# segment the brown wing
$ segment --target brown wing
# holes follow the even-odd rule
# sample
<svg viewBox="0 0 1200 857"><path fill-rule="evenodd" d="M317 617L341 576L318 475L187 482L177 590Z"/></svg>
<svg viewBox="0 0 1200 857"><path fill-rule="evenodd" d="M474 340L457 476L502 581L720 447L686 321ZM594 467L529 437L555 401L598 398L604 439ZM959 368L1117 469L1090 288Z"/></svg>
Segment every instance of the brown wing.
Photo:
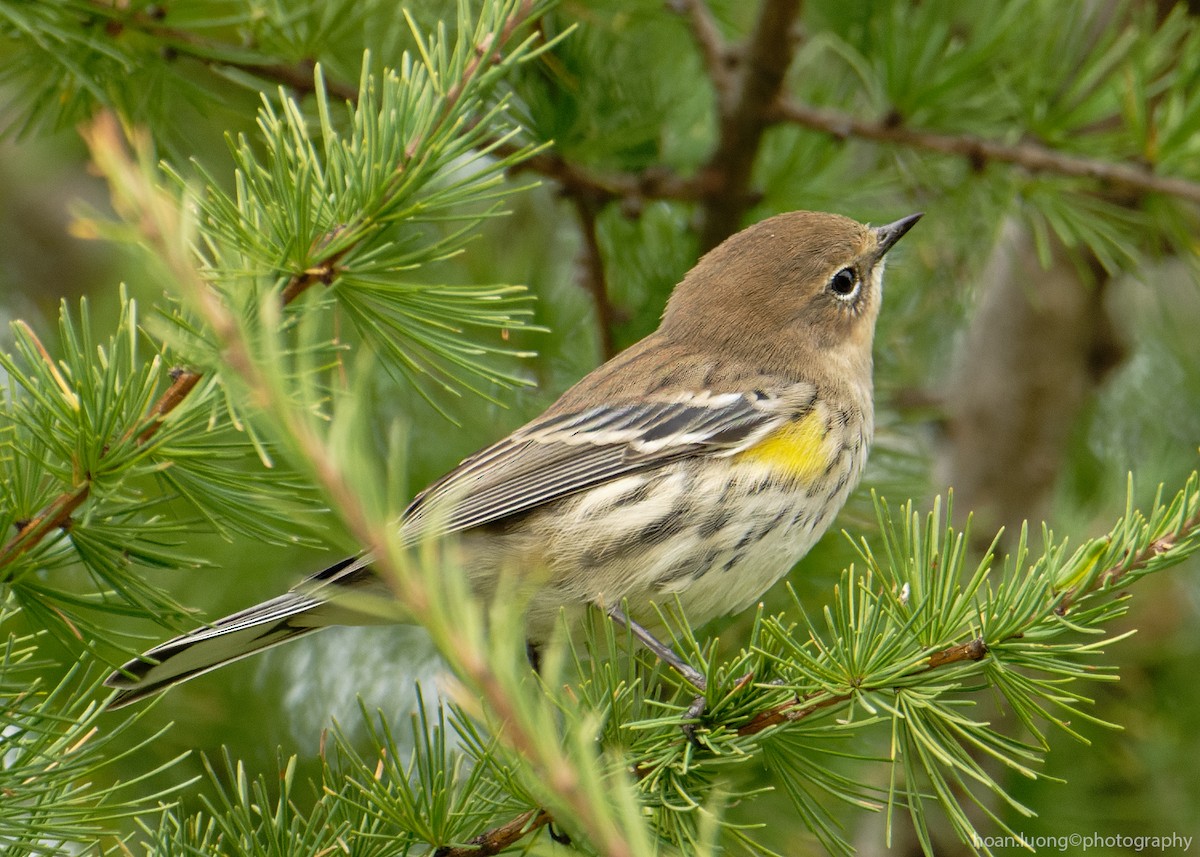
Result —
<svg viewBox="0 0 1200 857"><path fill-rule="evenodd" d="M770 431L811 408L816 392L805 384L781 396L756 391L717 394L697 393L665 400L604 405L576 413L559 414L534 421L503 440L463 461L458 467L417 496L404 515L402 526L405 537L412 539L456 532L507 518L620 477L660 467L689 455L730 455L754 443Z"/></svg>

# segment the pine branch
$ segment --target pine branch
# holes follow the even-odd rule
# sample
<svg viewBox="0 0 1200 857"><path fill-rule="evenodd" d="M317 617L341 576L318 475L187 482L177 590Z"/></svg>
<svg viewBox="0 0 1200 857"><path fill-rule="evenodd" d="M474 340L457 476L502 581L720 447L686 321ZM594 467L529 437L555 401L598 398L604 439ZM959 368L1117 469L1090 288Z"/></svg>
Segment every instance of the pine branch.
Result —
<svg viewBox="0 0 1200 857"><path fill-rule="evenodd" d="M705 195L704 183L697 178L684 178L664 168L652 168L639 173L599 173L568 161L556 153L538 152L524 158L509 169L510 174L533 172L554 181L568 194L587 193L603 201L618 200L634 205L643 200L697 201ZM159 17L139 9L125 14L109 29L112 36L128 28L165 41L177 52L213 69L230 68L287 88L300 95L314 95L317 91L314 75L316 63L308 58L292 64L258 62L233 56L238 46L199 37L189 31L164 26ZM352 84L325 74L322 87L329 94L352 105L357 104L359 92ZM314 280L300 274L284 288L285 303L318 281L328 284L323 273L316 272ZM511 16L499 42L481 43L476 49L485 54L511 37L512 31L528 17L530 3L525 6L521 17ZM499 158L510 158L523 151L524 147L508 142L492 141L486 145ZM113 8L92 0L92 4L107 15L114 14ZM485 62L495 62L495 54L489 54ZM480 63L475 63L471 70L473 74Z"/></svg>
<svg viewBox="0 0 1200 857"><path fill-rule="evenodd" d="M1200 512L1185 521L1173 532L1164 535L1154 540L1144 549L1132 554L1121 562L1109 567L1089 582L1064 592L1054 610L1057 615L1065 617L1080 598L1117 587L1132 572L1145 569L1153 559L1175 548L1179 541L1200 529Z"/></svg>
<svg viewBox="0 0 1200 857"><path fill-rule="evenodd" d="M433 857L494 857L513 845L525 837L550 824L552 820L546 810L528 810L509 822L489 830L473 839L465 846L442 846L433 851Z"/></svg>
<svg viewBox="0 0 1200 857"><path fill-rule="evenodd" d="M1091 578L1086 584L1063 592L1051 608L1055 615L1064 616L1068 614L1072 606L1082 598L1112 589L1131 572L1146 568L1150 561L1172 549L1183 539L1200 533L1200 512L1184 521L1175 531L1153 540L1148 546ZM764 710L738 728L738 734L743 736L756 734L770 727L787 722L796 722L826 708L847 702L855 696L856 692L832 695L818 693ZM1021 638L1023 630L999 640L988 641L978 638L933 652L929 655L926 665L913 671L912 675L928 672L971 661L983 660L994 645Z"/></svg>
<svg viewBox="0 0 1200 857"><path fill-rule="evenodd" d="M34 548L55 531L70 529L73 515L90 496L92 484L90 474L83 473L73 486L53 499L39 515L21 525L18 531L0 550L0 569L4 569L23 554ZM124 437L125 441L132 438L137 445L142 445L149 441L160 429L166 416L177 407L199 382L201 374L184 369L172 371L173 382L147 412L146 416L129 428ZM58 376L52 358L31 329L25 327L26 334L31 337L50 369ZM59 382L65 386L65 379Z"/></svg>
<svg viewBox="0 0 1200 857"><path fill-rule="evenodd" d="M856 692L831 695L823 693L814 693L790 702L770 707L755 715L737 729L737 734L744 737L757 734L769 728L787 723L794 723L828 708L848 702L856 696ZM988 655L987 644L981 639L975 639L966 643L946 648L930 655L928 665L912 674L918 674L966 661L979 661Z"/></svg>
<svg viewBox="0 0 1200 857"><path fill-rule="evenodd" d="M828 134L839 139L861 139L961 157L980 168L988 162L1004 163L1020 167L1033 173L1050 173L1068 177L1093 179L1116 189L1138 193L1161 193L1192 202L1200 202L1200 183L1185 178L1160 175L1148 167L1127 163L1118 163L1062 152L1034 142L1007 144L970 134L946 134L909 128L896 117L874 120L863 119L851 113L818 107L785 98L774 105L774 118Z"/></svg>
<svg viewBox="0 0 1200 857"><path fill-rule="evenodd" d="M783 120L842 139L859 139L958 156L980 166L990 161L1009 164L1034 172L1093 179L1122 190L1161 193L1194 202L1200 201L1200 184L1182 177L1163 176L1144 166L1069 154L1035 142L1008 144L969 134L946 134L909 128L893 117L870 121L848 112L827 109L784 98L773 105L760 100L777 74L782 74L791 55L781 23L794 20L800 9L789 12L792 1L766 0L745 58L725 45L710 11L702 0L669 0L670 7L687 17L719 102L725 104L723 124L736 124L740 140L753 141L759 134L753 127ZM312 73L315 63L308 58L294 63L267 62L247 54L244 46L207 39L187 30L165 26L160 15L142 8L127 11L95 0L89 0L96 14L106 21L105 32L113 38L128 28L164 42L173 50L213 69L230 68L289 88L302 95L316 92ZM707 169L716 171L687 180L660 169L636 173L597 174L554 155L535 156L514 171L533 171L561 184L567 191L584 190L635 204L648 198L684 201L734 199L725 189L734 185L715 153ZM357 88L333 78L325 79L326 92L353 104L357 98ZM745 101L751 78L759 78L757 108ZM753 197L744 183L739 214ZM760 76L746 73L756 59L764 73ZM737 84L733 68L740 69L741 88ZM719 231L714 225L707 247Z"/></svg>
<svg viewBox="0 0 1200 857"><path fill-rule="evenodd" d="M84 480L69 491L62 493L51 502L42 513L22 525L17 533L0 550L0 569L3 569L23 554L35 547L50 534L58 530L69 530L72 520L72 515L87 499L91 490L91 480Z"/></svg>
<svg viewBox="0 0 1200 857"><path fill-rule="evenodd" d="M112 188L115 209L136 224L218 340L224 365L244 386L244 394L277 421L285 442L293 446L297 456L341 516L348 530L408 612L421 619L439 647L469 685L479 693L502 724L504 741L522 756L540 765L557 799L574 811L574 817L603 853L617 857L633 857L638 852L589 794L578 770L556 742L543 742L502 676L497 673L475 641L441 613L447 609L430 582L446 578L439 571L425 577L392 551L391 539L395 537L392 519L375 520L365 506L361 489L311 423L309 410L296 406L283 378L276 373L278 355L260 355L222 295L203 279L180 238L184 228L174 202L147 180L145 166L133 159L121 139L114 121L93 123L86 136L95 163ZM523 834L550 822L547 814L537 813L513 823ZM265 335L270 333L272 304L268 301L259 306ZM519 832L505 829L493 836L498 844Z"/></svg>
<svg viewBox="0 0 1200 857"><path fill-rule="evenodd" d="M87 500L91 483L83 481L51 502L43 513L27 523L0 551L0 569L35 546L53 531L69 528L72 514ZM518 27L525 22L535 6L534 0L526 0L506 20L498 38L487 37L476 48L476 57L466 68L459 80L453 83L445 99L440 117L426 134L432 134L453 115L453 108L481 65L492 63ZM181 404L202 379L202 373L194 369L181 368L172 372L173 382L147 412L141 429L131 428L129 434L136 435L137 444L144 444L158 431L167 415ZM217 62L218 47L187 32L162 26L156 17L138 10L108 27L110 35L116 36L124 26L133 26L152 36L194 49L196 58L209 63ZM285 308L315 284L331 285L337 278L339 261L355 248L355 244L347 244L288 280L280 294L281 303ZM241 69L308 92L317 92L311 63L303 63L297 66L247 63L238 65ZM358 92L336 82L323 84L324 89L336 96L357 102ZM101 113L91 133L111 137L115 132L112 119ZM416 153L421 140L413 140L409 150ZM109 14L112 10L97 3L98 10ZM340 230L326 237L326 241L336 238ZM403 173L403 165L397 165L397 173Z"/></svg>
<svg viewBox="0 0 1200 857"><path fill-rule="evenodd" d="M90 494L91 486L90 479L85 479L51 501L43 512L20 525L17 533L0 549L0 571L24 553L37 546L42 540L55 531L69 529L72 515ZM66 389L66 385L49 353L31 328L22 325L51 373L62 389Z"/></svg>
<svg viewBox="0 0 1200 857"><path fill-rule="evenodd" d="M0 550L0 569L4 569L23 554L34 548L55 531L70 529L73 515L91 494L91 479L86 473L78 482L52 500L40 514L23 524L18 531ZM129 428L124 435L124 440L132 439L139 446L149 442L161 428L166 417L183 403L203 378L203 374L193 369L178 368L171 371L172 382L148 409L144 417ZM326 281L324 272L310 270L294 278L284 290L282 297L284 306L304 291L298 284L311 280L308 284ZM101 113L89 134L115 134L115 121L111 114ZM32 336L48 365L53 368L53 361L30 329L26 328L28 335ZM330 270L336 260L330 260Z"/></svg>
<svg viewBox="0 0 1200 857"><path fill-rule="evenodd" d="M293 274L280 293L281 306L286 307L315 285L319 284L329 286L335 282L339 273L338 263L355 248L353 244L349 244L321 259L301 272ZM346 229L341 227L325 237L323 243L327 243Z"/></svg>
<svg viewBox="0 0 1200 857"><path fill-rule="evenodd" d="M596 308L602 356L606 359L615 354L613 309L607 294L602 257L596 235L596 216L601 205L617 198L632 206L636 200L669 198L695 200L703 195L698 181L682 179L664 170L650 170L640 174L599 175L549 152L527 156L527 148L501 141L493 146L496 157L523 157L509 171L512 175L532 171L553 179L575 203L584 243L583 260L584 282ZM229 56L232 47L200 38L191 32L163 26L159 17L136 9L110 28L112 36L127 26L172 45L173 49L213 68L228 67L287 87L298 93L312 95L318 91L314 79L315 63L308 59L294 64L241 61ZM428 131L432 135L454 112L455 104L480 67L496 62L499 52L534 9L533 0L527 0L505 22L497 38L489 34L475 46L475 55L458 81L448 90L438 122ZM332 285L337 275L337 262L354 248L348 245L323 261L292 277L280 294L285 307L314 285ZM323 78L323 87L326 92L355 105L358 101L358 91L337 79ZM413 152L420 146L420 138L411 143Z"/></svg>
<svg viewBox="0 0 1200 857"><path fill-rule="evenodd" d="M177 368L171 372L172 382L148 411L145 419L146 427L136 434L137 444L143 444L150 440L163 425L164 418L179 406L201 380L203 374L189 369Z"/></svg>

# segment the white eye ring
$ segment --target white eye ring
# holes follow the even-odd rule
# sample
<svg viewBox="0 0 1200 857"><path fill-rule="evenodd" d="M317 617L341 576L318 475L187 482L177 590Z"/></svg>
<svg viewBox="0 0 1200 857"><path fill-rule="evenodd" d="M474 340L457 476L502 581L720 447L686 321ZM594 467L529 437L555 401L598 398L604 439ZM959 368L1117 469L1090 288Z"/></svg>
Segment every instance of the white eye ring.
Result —
<svg viewBox="0 0 1200 857"><path fill-rule="evenodd" d="M855 299L861 290L861 280L856 270L850 266L841 269L832 276L828 285L829 289L838 300L849 301Z"/></svg>

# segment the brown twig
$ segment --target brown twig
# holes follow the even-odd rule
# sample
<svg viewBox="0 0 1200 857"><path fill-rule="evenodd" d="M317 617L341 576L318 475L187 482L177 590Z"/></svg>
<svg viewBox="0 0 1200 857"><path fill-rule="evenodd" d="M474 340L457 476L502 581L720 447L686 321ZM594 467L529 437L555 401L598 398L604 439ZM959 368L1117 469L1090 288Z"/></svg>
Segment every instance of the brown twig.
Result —
<svg viewBox="0 0 1200 857"><path fill-rule="evenodd" d="M989 652L987 644L982 638L976 638L965 643L949 647L932 654L924 671L933 670L951 664L967 661L975 661L982 660Z"/></svg>
<svg viewBox="0 0 1200 857"><path fill-rule="evenodd" d="M525 172L532 172L554 181L566 195L587 194L600 203L619 201L635 208L646 200L670 200L688 202L698 201L704 197L705 189L700 178L684 178L666 168L653 168L635 173L600 173L571 162L554 152L538 152L511 166L508 173L515 175ZM507 142L493 146L492 150L497 157L506 157L517 153L521 147Z"/></svg>
<svg viewBox="0 0 1200 857"><path fill-rule="evenodd" d="M0 549L0 569L35 546L56 529L69 529L72 515L90 495L90 480L84 480L56 497L39 515L22 525L16 535ZM145 444L160 430L166 417L180 405L195 388L203 377L201 372L186 368L178 368L171 371L172 382L155 401L140 420L126 431L123 440L131 438L139 445ZM283 292L282 301L285 306L316 282L328 282L326 271L331 271L342 254L338 253L327 262L293 278Z"/></svg>
<svg viewBox="0 0 1200 857"><path fill-rule="evenodd" d="M773 726L798 721L827 708L849 701L854 696L853 692L829 695L822 692L809 694L804 697L766 709L738 728L737 734L743 736L753 735ZM989 652L987 644L981 637L970 641L940 650L930 654L924 666L915 670L913 675L945 667L957 663L982 660Z"/></svg>
<svg viewBox="0 0 1200 857"><path fill-rule="evenodd" d="M38 544L48 535L56 530L64 530L69 529L74 511L88 498L91 488L91 480L85 480L71 490L60 495L46 507L44 511L21 526L16 534L0 550L0 570Z"/></svg>
<svg viewBox="0 0 1200 857"><path fill-rule="evenodd" d="M51 501L39 515L23 524L16 535L0 549L0 569L34 547L55 530L66 530L71 527L73 513L90 497L91 479L86 477ZM145 416L126 432L123 439L133 438L136 444L141 445L150 440L160 429L167 415L177 408L203 377L200 373L185 369L176 369L171 372L172 382L148 410Z"/></svg>
<svg viewBox="0 0 1200 857"><path fill-rule="evenodd" d="M704 0L668 0L668 6L677 13L686 16L694 39L703 59L711 83L714 89L721 112L728 108L735 93L736 80L732 70L738 59L736 54L730 51L721 34L715 18Z"/></svg>
<svg viewBox="0 0 1200 857"><path fill-rule="evenodd" d="M1184 178L1160 175L1147 167L1129 163L1118 163L1065 153L1034 142L1007 144L968 134L946 134L910 128L889 118L882 120L863 119L855 115L784 99L775 106L774 115L777 119L790 122L843 139L854 138L959 156L977 164L993 161L1018 166L1032 172L1047 172L1072 177L1087 178L1130 191L1163 193L1194 202L1200 202L1200 184Z"/></svg>
<svg viewBox="0 0 1200 857"><path fill-rule="evenodd" d="M54 498L41 513L20 525L17 532L0 550L0 570L31 549L56 530L68 530L72 523L72 515L89 498L91 491L91 474L77 476L78 482ZM171 372L172 383L148 410L146 415L125 433L123 442L133 438L138 445L144 444L158 431L167 415L178 406L200 379L200 374L177 368ZM35 346L50 367L65 396L76 396L55 366L49 354L33 333L29 331Z"/></svg>
<svg viewBox="0 0 1200 857"><path fill-rule="evenodd" d="M320 260L303 271L293 275L280 294L281 305L285 307L289 305L311 287L317 284L330 285L335 281L339 273L338 264L353 247L347 246ZM346 226L339 226L316 243L325 244L346 230Z"/></svg>
<svg viewBox="0 0 1200 857"><path fill-rule="evenodd" d="M178 368L171 371L172 382L151 407L143 419L148 423L145 428L136 434L136 443L143 444L152 438L161 427L166 416L174 410L191 392L202 378L201 373L188 369ZM130 433L134 432L137 428L131 428Z"/></svg>
<svg viewBox="0 0 1200 857"><path fill-rule="evenodd" d="M595 309L603 359L607 360L616 354L613 332L615 313L608 294L604 262L598 238L596 217L601 206L587 194L576 194L572 198L579 219L582 238L581 264L585 287L591 296Z"/></svg>
<svg viewBox="0 0 1200 857"><path fill-rule="evenodd" d="M125 11L113 5L91 0L90 5L105 22L105 33L115 40L127 30L134 30L162 42L169 52L182 56L214 69L232 69L285 86L299 93L310 94L315 92L314 74L316 63L309 58L292 63L263 63L235 58L235 54L246 54L245 47L206 39L189 30L169 26L163 23L165 16L158 12L139 8L132 11ZM357 99L357 89L335 80L326 80L326 90L337 97L352 101Z"/></svg>
<svg viewBox="0 0 1200 857"><path fill-rule="evenodd" d="M542 809L535 809L521 814L511 821L490 830L474 838L468 844L461 846L441 846L433 852L434 857L491 857L500 853L527 835L549 824L552 820L548 812Z"/></svg>
<svg viewBox="0 0 1200 857"><path fill-rule="evenodd" d="M700 231L700 250L705 253L739 229L742 216L756 198L750 191L752 171L764 132L771 122L771 108L780 98L785 75L793 57L794 43L790 33L800 9L800 0L762 0L758 18L741 56L736 92L723 103L719 100L719 138L716 148L704 169L713 185L704 201Z"/></svg>
<svg viewBox="0 0 1200 857"><path fill-rule="evenodd" d="M787 722L794 722L826 708L843 703L851 698L852 694L840 694L818 699L816 693L762 711L738 728L737 734L741 736L753 735L766 729Z"/></svg>

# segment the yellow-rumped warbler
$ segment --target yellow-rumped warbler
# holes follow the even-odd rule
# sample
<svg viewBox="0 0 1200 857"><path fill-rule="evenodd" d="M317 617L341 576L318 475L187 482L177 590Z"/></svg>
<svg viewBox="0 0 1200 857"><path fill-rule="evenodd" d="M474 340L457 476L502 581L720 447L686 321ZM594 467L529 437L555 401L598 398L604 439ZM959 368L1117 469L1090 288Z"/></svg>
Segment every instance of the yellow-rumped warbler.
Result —
<svg viewBox="0 0 1200 857"><path fill-rule="evenodd" d="M794 565L826 530L860 478L873 430L872 341L881 300L883 256L920 218L919 213L874 229L832 213L796 212L771 217L729 238L702 258L672 293L658 330L587 375L535 420L466 460L415 498L399 524L406 541L457 532L472 589L487 599L502 573L525 572L541 582L527 608L527 640L535 666L538 647L549 638L561 610L582 612L591 604L605 610L700 687L704 680L637 624L653 617L652 602L679 599L689 619L700 622L747 607ZM158 646L111 675L107 683L122 690L109 705L125 705L233 660L329 625L353 622L345 606L329 603L340 591L384 591L365 556L337 563L283 595Z"/></svg>

